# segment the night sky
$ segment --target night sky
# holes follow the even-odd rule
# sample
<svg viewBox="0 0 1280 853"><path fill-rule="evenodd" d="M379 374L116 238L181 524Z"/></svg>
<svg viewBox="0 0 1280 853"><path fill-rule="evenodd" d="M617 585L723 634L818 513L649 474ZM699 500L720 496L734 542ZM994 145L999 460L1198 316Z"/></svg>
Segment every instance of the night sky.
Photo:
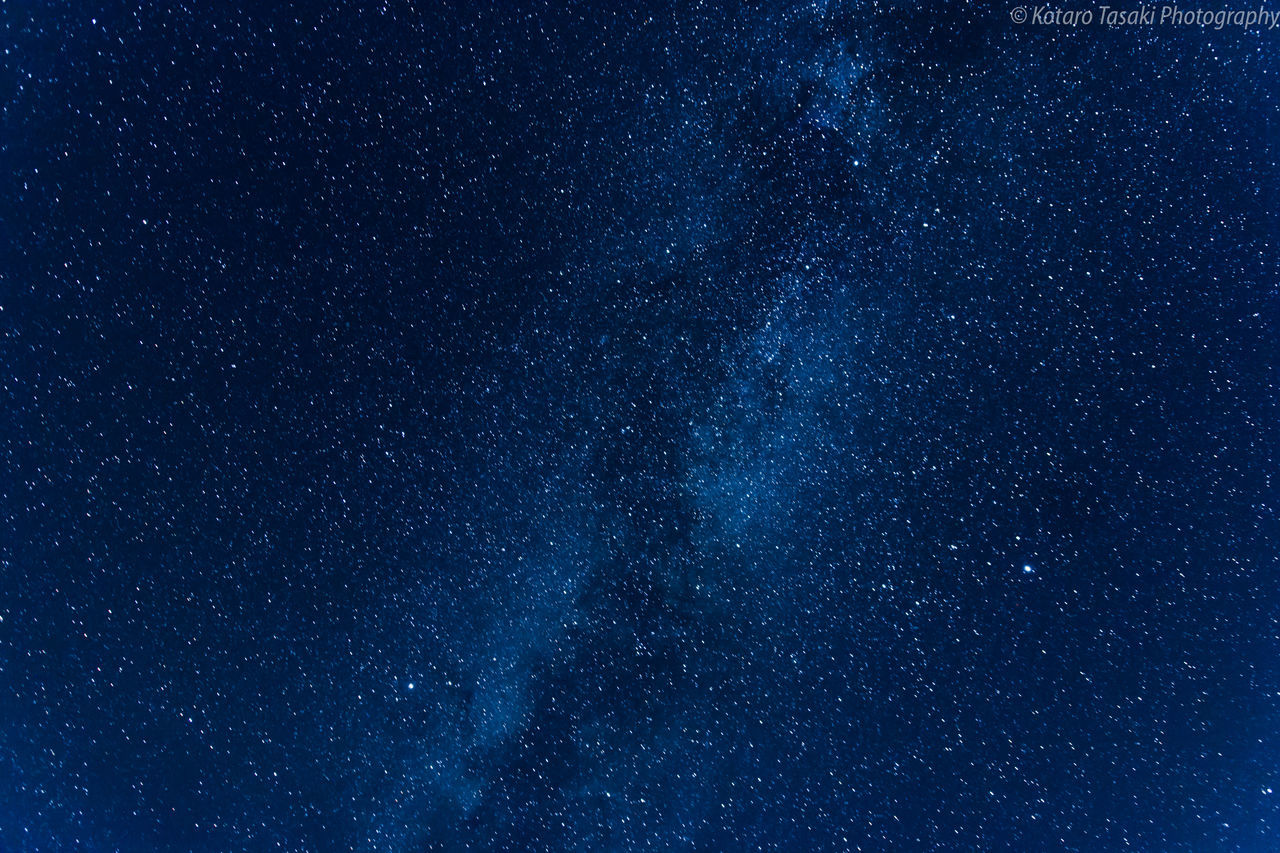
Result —
<svg viewBox="0 0 1280 853"><path fill-rule="evenodd" d="M547 4L46 3L10 0L0 11L0 851L93 851L1277 851L1280 839L1280 29L1017 25L1006 6Z"/></svg>

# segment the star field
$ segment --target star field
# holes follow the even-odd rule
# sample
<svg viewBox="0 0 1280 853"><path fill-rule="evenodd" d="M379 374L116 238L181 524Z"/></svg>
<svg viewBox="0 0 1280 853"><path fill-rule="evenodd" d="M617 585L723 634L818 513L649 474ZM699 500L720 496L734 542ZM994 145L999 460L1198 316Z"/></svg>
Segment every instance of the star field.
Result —
<svg viewBox="0 0 1280 853"><path fill-rule="evenodd" d="M0 139L0 851L1038 850L1269 851L1280 845L1280 525L1277 521L1280 30L1018 25L1004 6L844 4L450 4L9 3L0 7L5 43Z"/></svg>

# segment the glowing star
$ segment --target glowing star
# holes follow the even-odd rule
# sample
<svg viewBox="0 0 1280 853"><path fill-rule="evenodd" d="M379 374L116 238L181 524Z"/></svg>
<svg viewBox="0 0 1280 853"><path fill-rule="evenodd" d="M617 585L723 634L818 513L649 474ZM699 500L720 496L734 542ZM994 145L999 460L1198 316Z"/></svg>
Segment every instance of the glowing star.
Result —
<svg viewBox="0 0 1280 853"><path fill-rule="evenodd" d="M414 690L416 686L414 682L408 682L407 687L408 690Z"/></svg>
<svg viewBox="0 0 1280 853"><path fill-rule="evenodd" d="M1025 564L1022 568L1023 574L1033 574L1035 570L1030 564Z"/></svg>

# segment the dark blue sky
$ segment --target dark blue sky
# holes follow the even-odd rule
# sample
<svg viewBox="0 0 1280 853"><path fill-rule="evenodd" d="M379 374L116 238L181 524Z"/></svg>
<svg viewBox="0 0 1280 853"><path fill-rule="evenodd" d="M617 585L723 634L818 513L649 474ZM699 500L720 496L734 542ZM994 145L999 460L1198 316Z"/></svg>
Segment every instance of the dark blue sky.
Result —
<svg viewBox="0 0 1280 853"><path fill-rule="evenodd" d="M1008 7L818 3L749 8L678 3L612 10L609 5L102 4L5 4L0 157L0 851L905 850L1268 851L1280 844L1280 526L1277 521L1280 30L1016 25Z"/></svg>

